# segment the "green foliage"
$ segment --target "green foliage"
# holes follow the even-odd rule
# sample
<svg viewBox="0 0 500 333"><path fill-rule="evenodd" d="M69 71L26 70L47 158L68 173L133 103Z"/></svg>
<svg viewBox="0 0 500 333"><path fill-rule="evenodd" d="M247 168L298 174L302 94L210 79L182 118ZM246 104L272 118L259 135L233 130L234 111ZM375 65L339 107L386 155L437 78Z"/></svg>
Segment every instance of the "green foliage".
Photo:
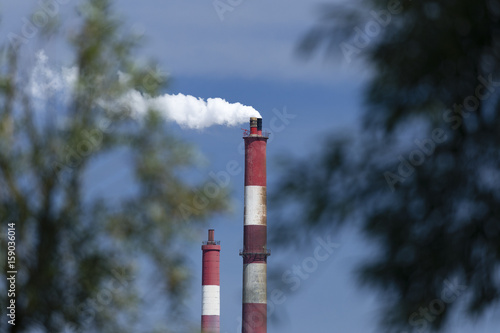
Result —
<svg viewBox="0 0 500 333"><path fill-rule="evenodd" d="M2 222L2 236L6 234L6 222L16 222L16 264L17 270L16 325L4 328L13 332L28 332L34 330L46 332L151 332L159 325L142 323L139 318L157 304L164 309L162 331L187 331L191 329L182 316L182 307L172 306L186 295L190 274L181 245L191 240L192 230L211 214L226 210L224 193L209 199L203 207L182 214L178 207L191 203L204 184L192 184L178 174L197 165L192 147L173 136L157 111L151 109L140 119L135 119L130 108L118 102L131 88L154 96L166 83L154 64L140 65L136 63L138 40L132 36L123 35L123 24L113 13L111 2L107 0L87 0L78 10L80 24L77 30L68 36L76 68L75 86L66 105L50 94L42 105L28 92L25 70L32 71L23 64L28 48L4 46L1 54L0 97L0 215ZM131 170L130 184L133 194L111 203L102 192L90 194L84 179L87 173L101 158L124 156L129 163L122 168ZM0 266L0 278L5 282L6 262L4 254ZM3 319L7 295L3 292L0 296ZM0 238L0 248L7 249L6 238ZM118 80L118 73L127 73L128 80ZM143 289L146 283L148 291L145 296Z"/></svg>
<svg viewBox="0 0 500 333"><path fill-rule="evenodd" d="M500 297L500 282L498 272L500 261L500 200L498 164L500 160L500 111L498 99L500 88L499 48L500 2L495 0L481 1L401 1L402 10L398 13L363 45L359 43L350 60L374 70L365 94L366 110L363 116L362 136L347 138L333 135L324 145L324 151L319 155L289 166L276 196L284 208L283 215L291 202L299 206L301 214L295 219L296 225L314 233L346 224L357 225L379 249L377 256L362 264L358 272L361 281L383 292L381 316L384 331L440 329L460 302L465 304L469 315L475 317L498 305ZM356 27L364 31L367 23L375 20L370 11L388 11L389 1L367 0L352 3L347 7L336 5L325 7L317 26L308 33L300 46L302 54L308 55L326 45L326 54L344 62L343 42L355 47ZM445 299L451 282L460 285L460 297ZM426 318L419 309L430 309L431 304L438 305ZM280 230L291 230L290 221L283 219Z"/></svg>

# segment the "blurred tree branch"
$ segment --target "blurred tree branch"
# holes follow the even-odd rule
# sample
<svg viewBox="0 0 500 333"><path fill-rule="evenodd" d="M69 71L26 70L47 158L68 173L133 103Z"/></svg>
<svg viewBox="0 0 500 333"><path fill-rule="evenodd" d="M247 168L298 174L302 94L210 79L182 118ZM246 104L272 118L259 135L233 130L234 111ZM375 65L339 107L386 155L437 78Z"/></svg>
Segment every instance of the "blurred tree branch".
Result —
<svg viewBox="0 0 500 333"><path fill-rule="evenodd" d="M499 56L500 3L496 0L474 1L400 1L401 13L389 15L392 1L362 0L345 7L341 5L327 7L316 25L299 44L299 51L307 55L320 51L341 61L345 61L342 43L357 46L356 56L349 60L357 61L375 71L367 85L365 96L366 107L358 137L331 135L324 144L322 153L302 161L284 163L285 174L274 198L281 208L275 213L282 218L277 228L281 231L292 229L290 219L298 226L312 234L349 224L358 226L379 249L376 259L364 262L357 272L361 282L383 292L381 321L384 331L421 331L427 329L440 330L459 302L466 304L472 318L498 306L500 295L499 267L500 263L500 159ZM462 295L458 301L445 302L442 296L451 280L460 285ZM435 299L444 305L425 316L419 309L430 309ZM290 206L301 213L289 217ZM277 240L288 244L289 239L280 234ZM356 44L356 38L365 40L365 45ZM378 29L366 30L378 24ZM320 48L326 44L326 51Z"/></svg>
<svg viewBox="0 0 500 333"><path fill-rule="evenodd" d="M38 88L42 98L33 94L30 85L34 68L27 67L23 60L29 55L23 45L4 45L1 50L0 97L0 202L1 233L5 235L8 222L16 224L16 265L18 272L16 287L16 326L0 323L1 331L20 332L42 331L47 332L151 332L155 323L149 327L139 320L139 313L155 302L163 304L166 322L163 331L187 331L193 329L182 316L182 309L172 306L186 295L190 274L181 245L191 239L192 230L210 215L226 209L224 190L210 199L205 207L194 210L187 216L179 211L180 204L191 203L206 183L194 184L179 176L180 171L198 166L192 147L170 134L164 121L156 110L151 109L139 121L132 119L130 107L117 103L131 88L154 97L167 83L153 63L138 65L137 60L138 38L123 35L123 24L114 14L110 0L86 0L78 9L80 26L69 37L69 47L74 56L75 66L67 71L75 77L67 91L54 92L53 82ZM86 174L102 156L117 156L118 152L126 152L132 177L128 180L135 194L110 203L101 192L90 193ZM151 267L152 274L145 274L147 279L156 281L157 285L147 286L155 292L146 299L139 292L144 274L139 272L146 266ZM0 260L0 277L5 281L7 258ZM0 248L7 249L6 238L0 238ZM1 294L0 302L5 305L8 300L6 294ZM58 25L49 24L52 33L56 33ZM121 74L127 74L128 80L119 79ZM44 60L45 54L38 53L38 58Z"/></svg>

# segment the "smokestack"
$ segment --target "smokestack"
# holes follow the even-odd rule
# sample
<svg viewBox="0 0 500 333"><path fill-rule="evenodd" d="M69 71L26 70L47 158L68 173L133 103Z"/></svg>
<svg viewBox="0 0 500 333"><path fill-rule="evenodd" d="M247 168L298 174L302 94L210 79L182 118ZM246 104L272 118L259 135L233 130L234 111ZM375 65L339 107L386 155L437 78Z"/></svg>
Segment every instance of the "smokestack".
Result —
<svg viewBox="0 0 500 333"><path fill-rule="evenodd" d="M244 137L245 147L245 162L244 221L244 244L240 254L243 258L243 280L242 333L267 333L267 257L269 253L267 249L267 211L266 188L266 146L268 137L262 134L262 119L250 118L250 134Z"/></svg>
<svg viewBox="0 0 500 333"><path fill-rule="evenodd" d="M221 249L219 241L214 241L214 229L208 229L208 240L202 243L202 250L203 254L202 263L202 307L201 330L202 333L220 333L220 249Z"/></svg>

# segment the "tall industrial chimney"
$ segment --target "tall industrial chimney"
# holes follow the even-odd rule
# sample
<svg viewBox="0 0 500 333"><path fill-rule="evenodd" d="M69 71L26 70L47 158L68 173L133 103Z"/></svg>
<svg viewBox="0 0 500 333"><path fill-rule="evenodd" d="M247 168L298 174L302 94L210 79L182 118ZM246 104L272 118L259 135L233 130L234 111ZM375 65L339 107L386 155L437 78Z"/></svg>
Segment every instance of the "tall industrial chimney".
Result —
<svg viewBox="0 0 500 333"><path fill-rule="evenodd" d="M262 119L250 118L250 133L244 136L245 148L245 178L244 201L244 244L240 254L243 258L243 294L242 317L242 333L267 333L267 257L269 253L266 246L267 238L266 167L266 146L268 138L262 131Z"/></svg>
<svg viewBox="0 0 500 333"><path fill-rule="evenodd" d="M201 330L202 333L220 333L220 267L220 241L214 241L214 229L208 229L208 240L203 242L202 249L203 254L202 263L202 307Z"/></svg>

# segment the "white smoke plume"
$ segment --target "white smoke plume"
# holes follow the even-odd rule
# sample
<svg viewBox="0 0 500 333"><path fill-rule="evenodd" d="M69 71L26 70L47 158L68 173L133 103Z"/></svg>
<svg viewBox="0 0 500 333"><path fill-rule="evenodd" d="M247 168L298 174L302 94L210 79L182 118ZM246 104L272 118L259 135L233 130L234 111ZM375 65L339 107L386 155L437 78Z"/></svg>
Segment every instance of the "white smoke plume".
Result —
<svg viewBox="0 0 500 333"><path fill-rule="evenodd" d="M210 98L206 100L188 95L178 94L172 95L166 94L156 97L152 97L133 89L127 92L115 102L119 105L130 107L134 116L140 119L150 108L156 110L162 114L167 121L173 121L185 128L200 129L215 125L235 126L239 124L247 122L249 117L261 117L260 113L252 107L237 103L230 103L221 98ZM69 92L68 87L73 87L77 76L77 68L63 68L59 71L50 68L47 63L48 59L43 50L37 53L36 64L31 76L28 90L34 98L44 99L57 93L61 93L67 99ZM116 77L120 80L128 80L128 74L119 72Z"/></svg>
<svg viewBox="0 0 500 333"><path fill-rule="evenodd" d="M65 97L69 97L72 88L76 80L78 71L76 67L72 67L70 68L64 67L59 71L53 69L48 66L48 58L43 50L41 50L36 55L36 63L30 77L29 83L27 87L27 91L31 96L41 100L45 100L61 92Z"/></svg>
<svg viewBox="0 0 500 333"><path fill-rule="evenodd" d="M131 90L119 101L122 103L127 103L132 109L136 113L140 115L145 113L149 107L157 110L164 115L167 120L175 121L182 127L196 129L200 129L214 125L220 125L233 126L247 122L249 117L261 117L259 113L253 107L243 105L240 103L230 103L223 99L219 98L209 98L205 100L193 96L180 94L172 95L167 94L156 97L150 97L135 90Z"/></svg>

